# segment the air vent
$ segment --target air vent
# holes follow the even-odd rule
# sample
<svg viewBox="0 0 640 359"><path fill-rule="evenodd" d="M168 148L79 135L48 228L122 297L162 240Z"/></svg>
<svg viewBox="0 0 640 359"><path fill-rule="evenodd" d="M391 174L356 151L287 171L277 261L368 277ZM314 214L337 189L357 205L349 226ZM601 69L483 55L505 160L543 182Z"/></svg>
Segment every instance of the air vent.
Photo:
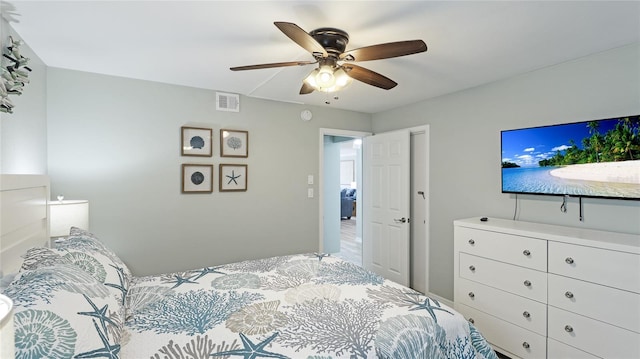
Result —
<svg viewBox="0 0 640 359"><path fill-rule="evenodd" d="M216 110L222 111L239 112L239 95L237 94L224 93L216 92Z"/></svg>

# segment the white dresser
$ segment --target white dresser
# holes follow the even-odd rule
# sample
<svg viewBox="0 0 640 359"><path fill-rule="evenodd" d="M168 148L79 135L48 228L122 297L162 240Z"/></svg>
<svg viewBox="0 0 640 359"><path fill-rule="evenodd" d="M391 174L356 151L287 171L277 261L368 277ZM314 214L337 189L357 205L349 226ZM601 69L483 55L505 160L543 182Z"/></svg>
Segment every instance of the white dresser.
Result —
<svg viewBox="0 0 640 359"><path fill-rule="evenodd" d="M477 327L497 350L511 357L530 358L640 358L640 235L635 235L491 218L484 223L479 217L454 221L454 296L455 308Z"/></svg>

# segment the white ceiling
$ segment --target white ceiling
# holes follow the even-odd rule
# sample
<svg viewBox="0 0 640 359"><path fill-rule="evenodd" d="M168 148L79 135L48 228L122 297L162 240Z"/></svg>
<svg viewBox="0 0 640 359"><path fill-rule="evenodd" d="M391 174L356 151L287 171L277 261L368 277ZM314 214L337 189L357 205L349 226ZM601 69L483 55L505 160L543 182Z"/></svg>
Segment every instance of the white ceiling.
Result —
<svg viewBox="0 0 640 359"><path fill-rule="evenodd" d="M233 66L314 59L308 53L288 38L273 25L274 21L293 22L307 31L322 27L336 27L349 32L350 40L347 50L386 42L421 39L427 43L428 52L403 57L357 63L399 82L396 88L386 91L356 81L328 106L368 113L374 113L499 80L610 49L640 41L640 2L635 1L353 1L33 1L2 1L3 16L11 20L11 25L48 66L210 89L275 100L325 106L326 95L317 92L307 95L298 95L302 80L314 65L234 72L228 69Z"/></svg>

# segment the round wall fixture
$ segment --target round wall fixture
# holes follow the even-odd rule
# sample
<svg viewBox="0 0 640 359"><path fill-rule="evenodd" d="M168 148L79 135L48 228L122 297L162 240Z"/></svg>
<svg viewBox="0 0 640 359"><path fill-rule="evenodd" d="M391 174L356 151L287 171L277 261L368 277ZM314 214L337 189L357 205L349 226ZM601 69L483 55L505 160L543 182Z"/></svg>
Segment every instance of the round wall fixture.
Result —
<svg viewBox="0 0 640 359"><path fill-rule="evenodd" d="M300 115L301 119L304 121L310 121L312 118L312 112L309 110L303 110Z"/></svg>

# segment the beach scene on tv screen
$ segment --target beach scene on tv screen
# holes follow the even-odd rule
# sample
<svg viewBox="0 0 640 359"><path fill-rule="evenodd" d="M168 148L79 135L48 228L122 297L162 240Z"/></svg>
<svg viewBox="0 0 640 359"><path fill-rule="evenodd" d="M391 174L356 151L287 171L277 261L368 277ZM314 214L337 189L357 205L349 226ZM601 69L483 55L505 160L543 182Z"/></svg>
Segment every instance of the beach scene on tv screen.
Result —
<svg viewBox="0 0 640 359"><path fill-rule="evenodd" d="M502 192L522 193L640 199L640 116L624 117L532 128L502 131Z"/></svg>

